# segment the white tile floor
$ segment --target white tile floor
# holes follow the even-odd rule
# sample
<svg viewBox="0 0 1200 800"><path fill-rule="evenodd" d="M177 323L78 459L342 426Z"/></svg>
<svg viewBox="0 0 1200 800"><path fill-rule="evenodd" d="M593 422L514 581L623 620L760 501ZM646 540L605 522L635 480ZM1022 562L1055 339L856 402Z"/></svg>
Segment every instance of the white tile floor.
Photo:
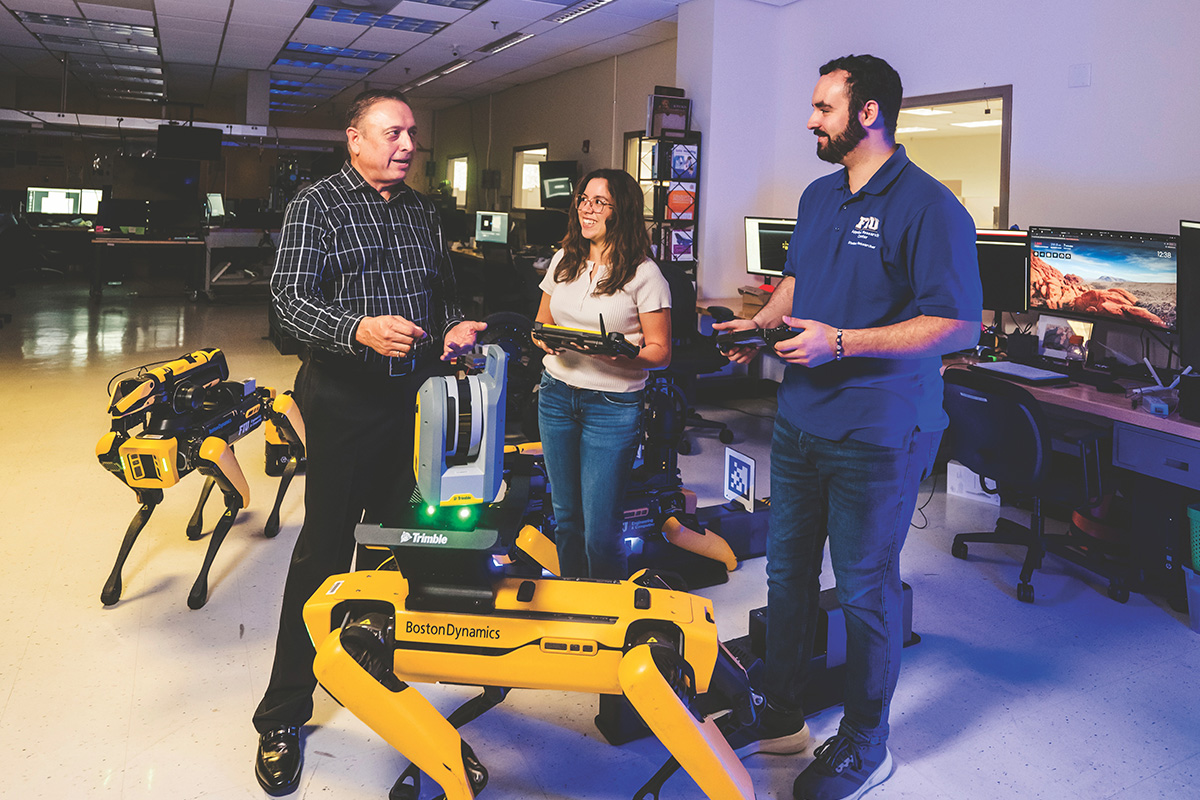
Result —
<svg viewBox="0 0 1200 800"><path fill-rule="evenodd" d="M266 342L265 306L260 302L188 303L168 287L110 288L97 306L78 285L19 286L16 299L0 295L0 309L15 316L0 332L0 455L4 522L0 532L0 760L0 796L18 798L261 798L251 767L256 740L249 718L267 679L285 566L303 516L299 480L284 505L282 534L268 541L261 532L276 486L261 470L259 433L238 448L254 496L218 555L205 608L191 612L184 603L207 546L182 534L202 479L191 477L167 495L127 561L122 601L106 609L98 598L135 505L132 493L97 465L93 445L108 428L105 384L117 371L213 345L225 349L233 376L289 388L297 363ZM923 641L908 649L892 715L896 772L868 797L897 799L1026 798L1141 800L1200 797L1200 637L1160 599L1135 594L1126 606L1107 599L1100 581L1052 557L1035 579L1037 604L1015 601L1016 555L978 546L967 563L948 555L953 532L989 529L997 511L974 501L945 497L939 488L925 510L929 525L911 532L902 572L914 590L914 627ZM652 739L612 748L595 730L593 697L526 690L468 726L464 733L490 771L489 798L629 798L666 757ZM399 755L322 693L306 741L306 768L298 798L383 799L403 764ZM748 609L764 604L764 564L759 559L743 563L726 584L701 591L715 601L723 638L744 635ZM757 456L765 475L771 400L740 403L743 412L708 410L736 427L739 446ZM681 459L685 480L705 505L719 500L721 445L702 434L695 455ZM812 756L754 757L747 762L760 798L789 798L792 779ZM433 687L426 694L445 711L471 694L463 688ZM662 798L699 798L695 784L681 774L667 784ZM839 713L833 708L809 720L819 741L835 729ZM217 518L218 500L212 501L208 526Z"/></svg>

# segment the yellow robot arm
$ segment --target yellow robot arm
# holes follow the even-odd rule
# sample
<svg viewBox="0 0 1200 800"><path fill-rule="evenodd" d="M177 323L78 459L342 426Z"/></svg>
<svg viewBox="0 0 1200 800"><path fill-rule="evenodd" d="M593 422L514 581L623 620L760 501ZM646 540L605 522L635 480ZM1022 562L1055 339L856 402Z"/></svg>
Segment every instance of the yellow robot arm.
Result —
<svg viewBox="0 0 1200 800"><path fill-rule="evenodd" d="M530 525L525 525L517 536L516 546L530 557L542 568L557 576L561 574L557 548L555 544L538 529Z"/></svg>
<svg viewBox="0 0 1200 800"><path fill-rule="evenodd" d="M172 399L174 392L179 389L210 386L228 378L228 369L223 353L218 349L198 350L146 372L135 378L120 381L113 391L108 413L115 418L121 418L144 410L151 405Z"/></svg>

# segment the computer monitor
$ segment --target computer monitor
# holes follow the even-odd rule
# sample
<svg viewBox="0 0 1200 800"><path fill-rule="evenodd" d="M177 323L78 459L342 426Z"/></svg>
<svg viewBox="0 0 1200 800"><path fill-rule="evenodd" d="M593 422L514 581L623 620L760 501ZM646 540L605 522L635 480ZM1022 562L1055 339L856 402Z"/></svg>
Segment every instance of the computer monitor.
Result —
<svg viewBox="0 0 1200 800"><path fill-rule="evenodd" d="M221 218L225 216L225 208L222 193L211 192L206 194L206 208L207 214L210 219L217 218Z"/></svg>
<svg viewBox="0 0 1200 800"><path fill-rule="evenodd" d="M203 207L198 199L190 200L171 199L167 200L155 200L149 204L147 227L152 234L163 236L190 236L197 235L203 225Z"/></svg>
<svg viewBox="0 0 1200 800"><path fill-rule="evenodd" d="M1071 317L1127 323L1155 329L1175 330L1177 311L1177 235L1066 228L1030 227L1030 309Z"/></svg>
<svg viewBox="0 0 1200 800"><path fill-rule="evenodd" d="M448 242L465 242L471 238L474 232L474 222L464 209L439 209L439 216L444 239Z"/></svg>
<svg viewBox="0 0 1200 800"><path fill-rule="evenodd" d="M148 223L149 211L149 201L122 198L114 199L100 200L97 218L97 226L112 230L123 230L128 233L138 229L143 233Z"/></svg>
<svg viewBox="0 0 1200 800"><path fill-rule="evenodd" d="M544 161L539 163L539 183L541 204L543 208L566 209L570 207L578 174L578 163L574 161Z"/></svg>
<svg viewBox="0 0 1200 800"><path fill-rule="evenodd" d="M552 247L558 245L566 235L568 216L562 211L551 209L537 210L526 210L525 227L525 240L527 246L536 247Z"/></svg>
<svg viewBox="0 0 1200 800"><path fill-rule="evenodd" d="M1179 363L1181 367L1192 366L1200 371L1200 221L1181 220L1178 244L1178 295L1177 330L1179 337Z"/></svg>
<svg viewBox="0 0 1200 800"><path fill-rule="evenodd" d="M28 187L26 191L26 212L30 214L49 214L94 216L98 211L98 205L103 190L93 189L35 187Z"/></svg>
<svg viewBox="0 0 1200 800"><path fill-rule="evenodd" d="M155 157L162 159L206 160L220 160L223 137L223 129L201 126L158 125Z"/></svg>
<svg viewBox="0 0 1200 800"><path fill-rule="evenodd" d="M1029 254L1029 233L1025 231L978 229L976 233L976 239L979 269L983 292L983 309L999 313L1007 311L1017 313L1028 311L1030 287Z"/></svg>
<svg viewBox="0 0 1200 800"><path fill-rule="evenodd" d="M790 239L796 224L796 219L747 216L745 222L747 265L747 272L751 274L772 277L781 277L785 266Z"/></svg>
<svg viewBox="0 0 1200 800"><path fill-rule="evenodd" d="M506 244L508 240L508 214L504 212L476 211L476 217L475 236L476 242L486 242Z"/></svg>

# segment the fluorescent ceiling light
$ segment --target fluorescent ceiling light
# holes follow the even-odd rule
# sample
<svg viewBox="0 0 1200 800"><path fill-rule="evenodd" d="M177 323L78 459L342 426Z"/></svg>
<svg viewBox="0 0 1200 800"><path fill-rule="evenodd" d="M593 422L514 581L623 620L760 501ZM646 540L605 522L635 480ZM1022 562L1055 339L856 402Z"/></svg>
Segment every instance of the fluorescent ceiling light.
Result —
<svg viewBox="0 0 1200 800"><path fill-rule="evenodd" d="M383 15L362 11L319 5L312 8L308 16L312 19L364 26L431 34L436 33L446 27L448 23L420 19L387 14Z"/></svg>
<svg viewBox="0 0 1200 800"><path fill-rule="evenodd" d="M591 0L591 1L577 7L557 17L553 18L552 22L559 23L564 23L596 10L614 1L615 0Z"/></svg>
<svg viewBox="0 0 1200 800"><path fill-rule="evenodd" d="M984 120L967 122L951 123L951 125L961 127L971 128L994 127L1002 125L1002 120L996 119L998 120Z"/></svg>
<svg viewBox="0 0 1200 800"><path fill-rule="evenodd" d="M419 77L405 87L407 89L411 89L419 87L431 82L439 78L450 74L474 62L466 59L461 59L449 63Z"/></svg>
<svg viewBox="0 0 1200 800"><path fill-rule="evenodd" d="M52 14L47 14L25 11L12 11L19 20L27 24L37 24L90 30L128 36L134 35L152 37L156 36L154 27L123 23L111 22Z"/></svg>
<svg viewBox="0 0 1200 800"><path fill-rule="evenodd" d="M906 114L910 114L920 116L929 116L951 114L951 111L926 107L920 107L916 108L902 108L899 113Z"/></svg>
<svg viewBox="0 0 1200 800"><path fill-rule="evenodd" d="M481 47L479 51L493 55L522 42L532 38L534 34L517 32L501 38Z"/></svg>
<svg viewBox="0 0 1200 800"><path fill-rule="evenodd" d="M274 63L275 66L286 66L316 70L324 70L348 72L363 74L371 72L373 70L363 67L331 63L320 61L302 61L293 59L279 58Z"/></svg>
<svg viewBox="0 0 1200 800"><path fill-rule="evenodd" d="M414 2L451 8L465 10L472 10L483 4L487 0L411 0Z"/></svg>
<svg viewBox="0 0 1200 800"><path fill-rule="evenodd" d="M937 129L917 126L911 126L909 127L898 127L895 132L897 134L903 134L934 131Z"/></svg>
<svg viewBox="0 0 1200 800"><path fill-rule="evenodd" d="M47 44L57 44L69 46L77 46L89 49L99 48L132 53L159 55L158 47L154 45L137 45L129 43L70 36L52 35L48 34L36 36L40 41Z"/></svg>
<svg viewBox="0 0 1200 800"><path fill-rule="evenodd" d="M292 41L286 44L284 49L288 51L296 51L334 58L338 57L386 62L394 58L395 54L305 43Z"/></svg>

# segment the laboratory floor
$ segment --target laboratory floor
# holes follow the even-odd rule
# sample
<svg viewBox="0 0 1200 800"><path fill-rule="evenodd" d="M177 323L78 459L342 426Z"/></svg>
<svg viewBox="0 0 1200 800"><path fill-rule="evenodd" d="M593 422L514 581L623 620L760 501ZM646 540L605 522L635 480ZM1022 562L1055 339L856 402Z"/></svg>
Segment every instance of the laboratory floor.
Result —
<svg viewBox="0 0 1200 800"><path fill-rule="evenodd" d="M299 361L279 354L268 340L265 301L234 296L193 304L170 283L107 287L102 301L90 301L81 281L17 285L15 298L0 294L0 310L14 316L0 331L0 455L4 522L0 531L0 795L17 798L142 798L227 800L265 797L252 776L256 736L249 719L268 678L285 569L303 516L301 477L283 504L282 531L274 540L262 536L277 482L262 472L260 432L252 432L237 449L253 495L215 560L207 605L191 611L185 601L208 541L188 541L183 532L202 481L197 475L169 490L126 562L122 599L106 608L99 597L136 504L132 492L97 464L94 445L109 428L106 385L124 370L210 346L224 349L233 378L289 389ZM1014 598L1020 556L1010 549L973 546L967 562L950 557L950 540L955 532L990 529L998 512L1024 521L1026 512L944 494L942 476L926 484L903 557L902 574L914 590L914 629L922 641L907 649L891 716L895 772L868 798L918 800L992 799L1131 800L1195 797L1200 783L1200 636L1161 598L1135 594L1124 606L1109 599L1100 579L1052 556L1035 576L1036 604ZM667 757L653 738L610 747L593 725L596 697L545 691L514 691L505 703L465 727L464 735L491 773L483 798L502 799L630 798ZM306 766L296 799L383 800L405 761L323 692L318 692L315 716L305 731ZM725 583L699 591L713 600L723 639L746 634L748 610L765 604L764 559L744 561ZM765 494L773 399L727 399L702 410L734 427L737 447L758 459L761 494ZM712 435L698 434L692 455L679 458L683 477L703 506L719 503L724 447ZM811 748L798 757L754 756L746 761L759 798L790 798L793 778L812 758ZM420 687L437 707L447 712L474 692L462 687ZM836 729L841 709L834 707L809 718L817 744ZM700 798L696 785L682 772L666 784L661 798ZM221 502L213 498L205 521L210 531Z"/></svg>

